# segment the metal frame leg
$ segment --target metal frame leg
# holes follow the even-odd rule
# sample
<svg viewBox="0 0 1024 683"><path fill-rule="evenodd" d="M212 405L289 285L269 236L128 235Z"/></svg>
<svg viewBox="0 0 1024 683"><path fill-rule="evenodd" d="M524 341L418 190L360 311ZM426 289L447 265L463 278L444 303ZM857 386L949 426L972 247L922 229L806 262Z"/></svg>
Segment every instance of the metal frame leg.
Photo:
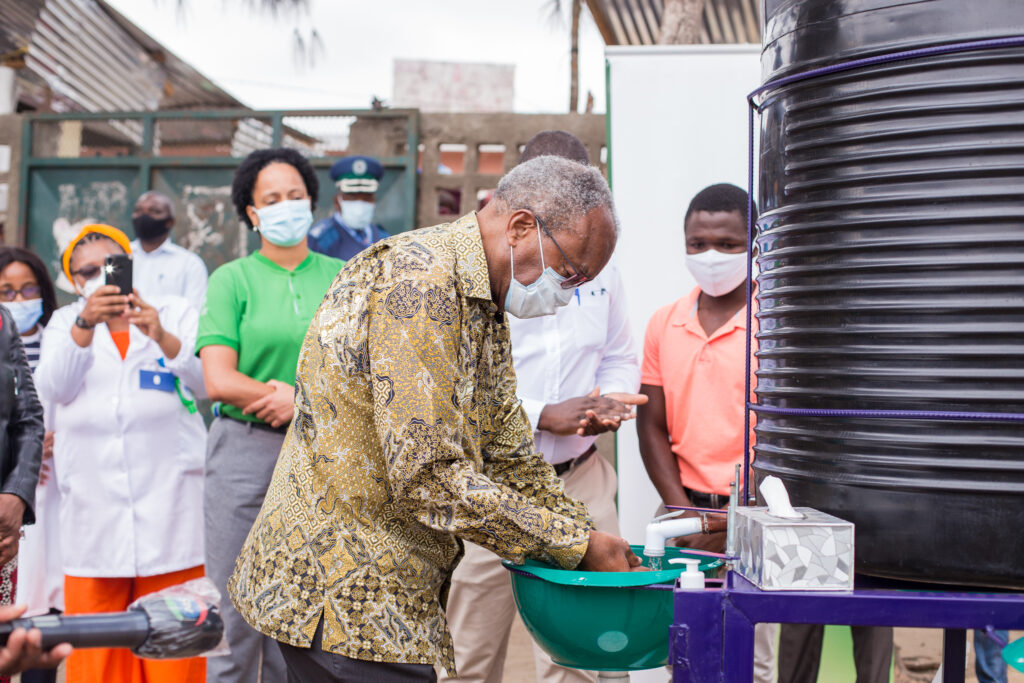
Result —
<svg viewBox="0 0 1024 683"><path fill-rule="evenodd" d="M724 623L724 640L728 645L723 662L724 679L725 683L752 683L754 672L754 624L741 612L730 604L725 604L723 617Z"/></svg>
<svg viewBox="0 0 1024 683"><path fill-rule="evenodd" d="M966 629L952 629L946 628L943 634L943 683L964 683L966 666Z"/></svg>
<svg viewBox="0 0 1024 683"><path fill-rule="evenodd" d="M779 592L761 591L741 576L730 571L723 587L691 592L676 588L674 622L670 630L670 659L675 683L749 683L753 676L754 625L758 623L831 623L862 626L896 626L944 628L943 683L963 683L965 679L966 643L967 628L983 628L987 625L1005 629L1024 629L1024 593L989 593L969 591L927 589L920 584L860 578L858 586L854 592Z"/></svg>
<svg viewBox="0 0 1024 683"><path fill-rule="evenodd" d="M722 593L719 589L689 592L676 592L675 623L670 629L670 646L669 661L672 666L672 678L675 683L715 683L721 680L724 651L723 646Z"/></svg>

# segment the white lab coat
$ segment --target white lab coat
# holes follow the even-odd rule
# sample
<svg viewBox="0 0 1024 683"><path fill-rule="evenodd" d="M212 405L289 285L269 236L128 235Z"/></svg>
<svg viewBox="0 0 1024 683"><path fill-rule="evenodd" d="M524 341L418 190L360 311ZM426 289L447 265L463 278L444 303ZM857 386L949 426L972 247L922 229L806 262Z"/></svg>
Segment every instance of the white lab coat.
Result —
<svg viewBox="0 0 1024 683"><path fill-rule="evenodd" d="M199 391L204 387L200 362L193 352L199 313L181 297L153 297L146 300L158 310L162 326L181 340L181 349L175 359L165 359L166 370L157 365L163 355L157 344L132 325L126 358L122 360L105 324L98 325L91 346L80 348L71 337L71 327L84 306L84 299L55 311L44 333L40 363L35 375L38 393L53 406L56 421L54 464L60 496L61 551L64 574L82 577L121 577L150 576L189 568L203 564L203 483L206 431L200 414L189 414L176 393L140 388L142 371L172 371L188 389Z"/></svg>

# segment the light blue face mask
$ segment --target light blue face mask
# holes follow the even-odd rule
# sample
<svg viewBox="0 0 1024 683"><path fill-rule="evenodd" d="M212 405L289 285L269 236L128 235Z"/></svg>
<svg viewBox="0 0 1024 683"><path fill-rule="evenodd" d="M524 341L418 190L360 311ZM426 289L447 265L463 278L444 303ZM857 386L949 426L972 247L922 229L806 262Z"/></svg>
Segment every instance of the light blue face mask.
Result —
<svg viewBox="0 0 1024 683"><path fill-rule="evenodd" d="M542 244L540 244L540 255L543 270L539 278L529 285L521 284L514 276L514 252L510 246L512 275L505 301L505 311L514 316L522 319L554 314L558 308L567 305L574 295L574 289L564 289L561 285L567 278L558 274L554 269L545 266ZM541 242L540 228L537 229L538 241Z"/></svg>
<svg viewBox="0 0 1024 683"><path fill-rule="evenodd" d="M259 231L268 241L277 246L286 247L294 246L305 239L312 225L313 217L309 198L283 201L255 210L260 223L256 227Z"/></svg>
<svg viewBox="0 0 1024 683"><path fill-rule="evenodd" d="M42 298L23 301L16 301L4 302L2 305L6 307L11 314L20 335L24 334L33 328L43 315L43 305Z"/></svg>
<svg viewBox="0 0 1024 683"><path fill-rule="evenodd" d="M340 213L342 221L349 227L355 230L364 230L370 226L373 218L375 207L374 203L361 200L342 200Z"/></svg>

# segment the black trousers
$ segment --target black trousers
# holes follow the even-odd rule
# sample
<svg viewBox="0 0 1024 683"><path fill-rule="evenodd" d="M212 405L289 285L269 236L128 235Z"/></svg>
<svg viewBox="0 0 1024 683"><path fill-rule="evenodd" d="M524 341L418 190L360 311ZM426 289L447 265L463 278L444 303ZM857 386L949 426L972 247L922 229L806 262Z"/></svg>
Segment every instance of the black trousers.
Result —
<svg viewBox="0 0 1024 683"><path fill-rule="evenodd" d="M778 657L778 683L817 683L824 631L824 626L816 624L783 624L780 629L780 641ZM852 632L854 656L857 674L856 683L888 683L893 651L893 631L891 627L866 627L852 626Z"/></svg>
<svg viewBox="0 0 1024 683"><path fill-rule="evenodd" d="M52 669L33 669L25 671L21 675L21 683L56 683L57 677L56 667Z"/></svg>
<svg viewBox="0 0 1024 683"><path fill-rule="evenodd" d="M278 642L287 667L288 683L396 683L436 683L436 675L431 665L364 661L324 651L322 647L323 621L321 616L310 648L302 648Z"/></svg>

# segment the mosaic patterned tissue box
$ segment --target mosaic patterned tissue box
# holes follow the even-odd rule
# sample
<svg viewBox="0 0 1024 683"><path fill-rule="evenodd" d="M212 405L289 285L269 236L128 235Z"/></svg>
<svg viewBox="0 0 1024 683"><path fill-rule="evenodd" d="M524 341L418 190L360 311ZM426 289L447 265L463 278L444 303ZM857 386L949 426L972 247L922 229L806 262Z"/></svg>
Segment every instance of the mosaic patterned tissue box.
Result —
<svg viewBox="0 0 1024 683"><path fill-rule="evenodd" d="M854 524L805 506L795 510L805 516L801 519L788 519L770 515L765 507L735 507L735 530L739 559L736 567L740 574L763 590L836 591L851 591L853 587L854 543Z"/></svg>

